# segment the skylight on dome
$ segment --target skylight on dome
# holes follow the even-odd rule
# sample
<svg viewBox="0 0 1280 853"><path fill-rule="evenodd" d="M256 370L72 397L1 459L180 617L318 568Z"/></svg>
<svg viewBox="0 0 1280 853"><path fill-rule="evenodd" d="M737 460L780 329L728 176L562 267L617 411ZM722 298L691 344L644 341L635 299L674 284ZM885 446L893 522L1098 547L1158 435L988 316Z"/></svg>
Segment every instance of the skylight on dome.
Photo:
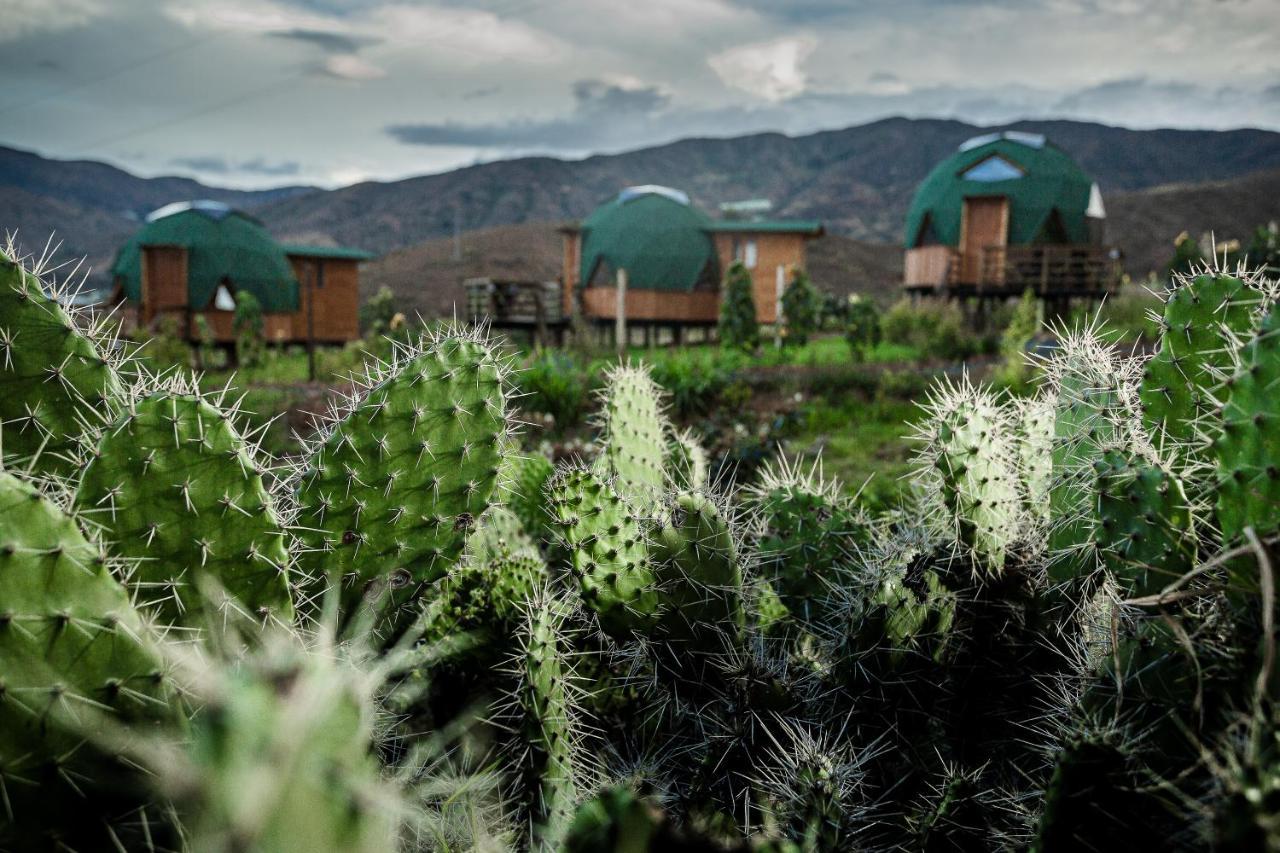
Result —
<svg viewBox="0 0 1280 853"><path fill-rule="evenodd" d="M1024 173L1022 169L1008 160L998 155L995 155L982 160L961 173L961 179L982 182L994 182L1017 179L1023 177Z"/></svg>
<svg viewBox="0 0 1280 853"><path fill-rule="evenodd" d="M965 141L958 147L958 151L965 152L1003 139L1036 149L1042 149L1047 143L1046 135L1019 131L1005 131L984 134L973 137Z"/></svg>
<svg viewBox="0 0 1280 853"><path fill-rule="evenodd" d="M672 188L659 185L640 185L626 188L619 193L618 202L625 202L641 196L653 194L663 196L686 206L690 205L690 198L686 193Z"/></svg>
<svg viewBox="0 0 1280 853"><path fill-rule="evenodd" d="M224 203L211 200L194 200L173 203L165 205L153 211L146 216L146 222L150 223L165 217L192 210L200 212L216 220L224 218L232 212L232 208Z"/></svg>

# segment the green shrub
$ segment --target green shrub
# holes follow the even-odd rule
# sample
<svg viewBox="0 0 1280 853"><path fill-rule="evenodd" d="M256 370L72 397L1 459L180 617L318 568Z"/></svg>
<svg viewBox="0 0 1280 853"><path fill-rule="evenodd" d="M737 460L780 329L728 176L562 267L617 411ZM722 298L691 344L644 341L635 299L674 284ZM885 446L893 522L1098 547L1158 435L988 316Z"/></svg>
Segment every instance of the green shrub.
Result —
<svg viewBox="0 0 1280 853"><path fill-rule="evenodd" d="M237 360L239 365L249 367L258 363L261 357L264 341L265 322L261 304L250 291L239 291L235 298L236 305L233 320Z"/></svg>
<svg viewBox="0 0 1280 853"><path fill-rule="evenodd" d="M735 373L747 360L734 350L675 350L666 357L654 359L651 363L651 375L655 382L669 393L672 406L678 417L686 418L707 413L715 406L724 390L733 379Z"/></svg>
<svg viewBox="0 0 1280 853"><path fill-rule="evenodd" d="M1027 347L1039 331L1041 326L1039 301L1029 288L1024 293L1015 308L1001 338L1000 349L1004 362L1002 369L1002 377L1007 384L1017 384L1025 380L1029 371L1026 355Z"/></svg>
<svg viewBox="0 0 1280 853"><path fill-rule="evenodd" d="M891 307L881 320L883 338L889 343L912 346L926 357L948 360L962 360L977 352L977 340L968 325L961 309L956 303L937 300L926 300L914 307L909 299L902 299Z"/></svg>
<svg viewBox="0 0 1280 853"><path fill-rule="evenodd" d="M523 367L518 380L524 396L520 400L521 407L529 412L550 416L553 422L551 428L553 432L560 433L581 423L588 407L590 392L595 383L594 378L575 358L565 352L548 350L535 357Z"/></svg>
<svg viewBox="0 0 1280 853"><path fill-rule="evenodd" d="M791 284L785 290L782 297L782 308L785 327L785 346L804 346L818 326L821 298L808 276L803 270L797 270Z"/></svg>
<svg viewBox="0 0 1280 853"><path fill-rule="evenodd" d="M752 292L753 283L750 271L740 262L735 262L727 271L719 323L719 333L722 346L753 352L759 346L759 327L756 317L756 308Z"/></svg>
<svg viewBox="0 0 1280 853"><path fill-rule="evenodd" d="M854 361L861 362L865 360L868 352L879 344L882 336L880 313L878 308L872 300L858 295L851 295L846 304L844 335Z"/></svg>
<svg viewBox="0 0 1280 853"><path fill-rule="evenodd" d="M389 287L383 286L376 293L359 307L359 326L363 334L379 334L387 331L391 328L393 319L397 316L397 308L393 291Z"/></svg>

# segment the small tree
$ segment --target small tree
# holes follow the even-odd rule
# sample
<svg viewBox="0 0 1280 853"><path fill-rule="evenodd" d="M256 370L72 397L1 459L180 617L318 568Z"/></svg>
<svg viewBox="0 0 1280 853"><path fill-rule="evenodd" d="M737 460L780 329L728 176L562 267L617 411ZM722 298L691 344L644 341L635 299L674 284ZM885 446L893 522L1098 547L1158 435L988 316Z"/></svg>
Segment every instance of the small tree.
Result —
<svg viewBox="0 0 1280 853"><path fill-rule="evenodd" d="M237 363L241 366L251 366L257 364L260 358L263 345L265 324L261 304L251 292L241 290L235 296L236 305L233 320Z"/></svg>
<svg viewBox="0 0 1280 853"><path fill-rule="evenodd" d="M197 355L197 365L199 370L208 370L214 367L215 337L213 329L204 315L194 315L194 326L198 342Z"/></svg>
<svg viewBox="0 0 1280 853"><path fill-rule="evenodd" d="M862 362L869 351L879 344L881 337L880 312L873 300L856 294L849 297L844 309L845 319L845 338L855 362Z"/></svg>
<svg viewBox="0 0 1280 853"><path fill-rule="evenodd" d="M750 271L740 262L734 262L727 271L719 321L719 332L722 345L750 352L755 351L759 344L759 327L756 317L756 307L752 293L753 285Z"/></svg>
<svg viewBox="0 0 1280 853"><path fill-rule="evenodd" d="M1025 380L1028 367L1025 356L1027 345L1033 340L1040 329L1040 309L1039 302L1032 290L1027 288L1017 304L1001 339L1001 352L1004 358L1003 370L1005 379L1012 384Z"/></svg>
<svg viewBox="0 0 1280 853"><path fill-rule="evenodd" d="M782 298L783 317L778 321L785 321L786 337L785 341L787 345L803 346L816 330L821 306L821 297L803 270L798 270L789 286L784 291Z"/></svg>
<svg viewBox="0 0 1280 853"><path fill-rule="evenodd" d="M363 334L378 334L388 331L397 312L395 296L392 290L386 286L381 286L378 292L359 307L359 325Z"/></svg>

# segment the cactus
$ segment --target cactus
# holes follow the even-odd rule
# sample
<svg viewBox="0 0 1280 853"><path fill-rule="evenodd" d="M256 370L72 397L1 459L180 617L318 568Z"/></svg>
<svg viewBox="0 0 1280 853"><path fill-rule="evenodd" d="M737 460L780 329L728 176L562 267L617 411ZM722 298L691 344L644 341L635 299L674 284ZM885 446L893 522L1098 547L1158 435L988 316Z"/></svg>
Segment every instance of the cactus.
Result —
<svg viewBox="0 0 1280 853"><path fill-rule="evenodd" d="M119 360L113 342L91 327L84 316L59 303L54 286L23 267L11 246L0 250L0 429L0 452L7 456L34 460L36 470L65 477L75 470L84 449L79 439L87 426L108 418L125 391L116 371Z"/></svg>
<svg viewBox="0 0 1280 853"><path fill-rule="evenodd" d="M607 374L599 422L601 449L600 461L606 472L616 477L619 486L637 509L651 514L658 511L667 481L667 444L670 427L663 412L660 392L646 367L623 365L614 368Z"/></svg>
<svg viewBox="0 0 1280 853"><path fill-rule="evenodd" d="M1226 381L1227 400L1222 413L1222 427L1213 448L1217 464L1217 516L1225 538L1234 539L1249 525L1260 534L1273 533L1280 525L1280 514L1275 511L1280 502L1280 311L1272 310L1262 323L1258 332L1240 351L1238 370Z"/></svg>
<svg viewBox="0 0 1280 853"><path fill-rule="evenodd" d="M1123 590L1131 596L1152 595L1191 568L1196 556L1196 539L1187 498L1179 478L1165 466L1113 449L1105 452L1095 465L1098 477L1098 544L1104 562L1118 579Z"/></svg>
<svg viewBox="0 0 1280 853"><path fill-rule="evenodd" d="M1046 396L1038 396L1027 400L1019 406L1018 454L1019 478L1024 509L1039 524L1044 525L1050 520L1050 508L1049 500L1053 475L1053 456L1055 411L1055 401Z"/></svg>
<svg viewBox="0 0 1280 853"><path fill-rule="evenodd" d="M545 486L554 473L554 466L547 458L539 454L525 455L512 454L507 457L504 471L499 480L507 484L507 492L504 505L515 514L526 533L539 542L549 536L551 519L545 503Z"/></svg>
<svg viewBox="0 0 1280 853"><path fill-rule="evenodd" d="M391 609L414 599L422 585L441 578L460 557L467 533L489 505L503 460L511 427L506 410L505 366L482 339L468 333L446 332L413 346L398 346L391 363L372 369L362 384L364 388L313 442L292 481L297 507L297 534L306 550L299 556L300 567L318 581L328 576L341 587L343 611L350 614L361 598L374 599L388 591Z"/></svg>
<svg viewBox="0 0 1280 853"><path fill-rule="evenodd" d="M998 574L1003 570L1007 554L1021 533L1022 515L1016 463L1013 456L1016 440L1008 412L988 393L965 384L939 389L929 403L929 418L920 437L927 443L921 461L935 472L940 485L940 497L955 526L959 541L969 549L987 571Z"/></svg>
<svg viewBox="0 0 1280 853"><path fill-rule="evenodd" d="M797 725L789 725L784 730L785 742L776 742L774 750L758 784L772 805L778 819L788 836L799 841L802 850L811 853L848 849L862 815L853 805L856 801L854 794L861 775L858 765L833 744Z"/></svg>
<svg viewBox="0 0 1280 853"><path fill-rule="evenodd" d="M270 644L267 651L238 665L205 663L193 674L202 704L185 751L153 760L159 783L179 803L193 849L205 851L265 850L294 851L341 850L374 853L395 849L397 834L408 810L397 787L382 780L380 768L373 755L374 715L370 678L335 657L332 651L307 653L293 641Z"/></svg>
<svg viewBox="0 0 1280 853"><path fill-rule="evenodd" d="M74 519L59 509L66 496L45 497L31 484L0 470L0 686L0 815L0 846L33 844L43 834L70 846L106 847L119 830L109 825L148 802L134 767L118 756L121 746L98 738L108 726L132 726L143 732L170 724L176 718L174 693L167 669L148 638L147 628L109 568L103 551L82 535Z"/></svg>
<svg viewBox="0 0 1280 853"><path fill-rule="evenodd" d="M530 850L555 850L563 838L572 818L583 768L580 747L578 700L574 674L566 656L564 631L565 604L543 589L528 601L524 611L524 624L517 637L517 649L510 667L519 679L512 701L518 720L521 747L514 763L522 778L532 831Z"/></svg>
<svg viewBox="0 0 1280 853"><path fill-rule="evenodd" d="M191 627L226 617L222 609L242 607L255 619L291 621L292 611L285 533L264 480L267 475L254 447L236 430L233 414L200 397L194 389L176 380L129 403L119 419L106 428L82 476L75 498L79 511L99 525L117 555L137 563L128 581L143 606L153 610L162 623Z"/></svg>
<svg viewBox="0 0 1280 853"><path fill-rule="evenodd" d="M1145 418L1153 432L1164 434L1170 441L1183 444L1200 443L1196 432L1217 408L1211 392L1219 375L1230 367L1235 340L1248 334L1264 296L1248 279L1207 271L1201 274L1179 280L1167 299L1161 321L1162 333L1160 350L1147 364L1142 378L1141 401Z"/></svg>
<svg viewBox="0 0 1280 853"><path fill-rule="evenodd" d="M667 640L691 642L701 649L716 652L736 641L745 625L742 573L737 546L731 526L722 509L704 495L685 493L676 497L673 511L669 515L671 522L656 531L652 552L654 568L663 608L661 626Z"/></svg>
<svg viewBox="0 0 1280 853"><path fill-rule="evenodd" d="M673 432L668 444L666 467L674 488L681 491L698 491L708 486L709 472L709 461L706 453L690 430L678 430Z"/></svg>
<svg viewBox="0 0 1280 853"><path fill-rule="evenodd" d="M840 496L835 484L824 480L817 464L807 473L801 471L796 463L783 460L765 467L758 484L747 494L747 502L754 514L753 535L762 571L787 609L801 619L818 618L838 566L853 560L871 538L870 522L852 502Z"/></svg>
<svg viewBox="0 0 1280 853"><path fill-rule="evenodd" d="M549 501L561 541L570 553L571 570L579 585L582 601L598 616L602 629L618 637L625 637L635 630L645 631L655 623L659 604L649 553L647 525L619 495L614 483L587 469L568 469L559 473L548 485Z"/></svg>

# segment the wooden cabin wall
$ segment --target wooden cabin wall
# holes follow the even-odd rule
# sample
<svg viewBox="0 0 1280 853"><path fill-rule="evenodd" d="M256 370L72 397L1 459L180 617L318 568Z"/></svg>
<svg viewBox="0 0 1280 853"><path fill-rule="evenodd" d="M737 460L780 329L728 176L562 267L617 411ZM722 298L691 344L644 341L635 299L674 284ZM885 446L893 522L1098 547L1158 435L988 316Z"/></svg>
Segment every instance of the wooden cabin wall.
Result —
<svg viewBox="0 0 1280 853"><path fill-rule="evenodd" d="M141 268L141 325L148 326L160 313L181 312L181 322L179 329L185 330L185 316L188 298L187 278L188 274L187 250L180 246L147 246L142 249Z"/></svg>
<svg viewBox="0 0 1280 853"><path fill-rule="evenodd" d="M359 338L359 323L358 264L355 260L310 257L291 255L289 259L299 284L299 310L291 316L291 338L301 343L307 340L308 302L314 292L315 303L312 327L315 341L321 343L342 343ZM319 286L319 270L323 263L323 285Z"/></svg>
<svg viewBox="0 0 1280 853"><path fill-rule="evenodd" d="M734 261L734 241L755 240L757 248L757 264L751 271L753 283L753 296L756 306L757 320L762 323L773 323L777 319L776 302L776 270L779 265L786 267L786 279L788 283L796 270L805 268L807 239L805 235L794 233L757 233L744 231L740 232L717 232L714 237L723 274Z"/></svg>
<svg viewBox="0 0 1280 853"><path fill-rule="evenodd" d="M702 323L715 323L719 318L719 293L714 291L684 292L662 291L628 288L626 295L626 316L628 321L654 321ZM615 287L592 287L582 290L583 309L585 316L592 318L615 318L617 294Z"/></svg>

